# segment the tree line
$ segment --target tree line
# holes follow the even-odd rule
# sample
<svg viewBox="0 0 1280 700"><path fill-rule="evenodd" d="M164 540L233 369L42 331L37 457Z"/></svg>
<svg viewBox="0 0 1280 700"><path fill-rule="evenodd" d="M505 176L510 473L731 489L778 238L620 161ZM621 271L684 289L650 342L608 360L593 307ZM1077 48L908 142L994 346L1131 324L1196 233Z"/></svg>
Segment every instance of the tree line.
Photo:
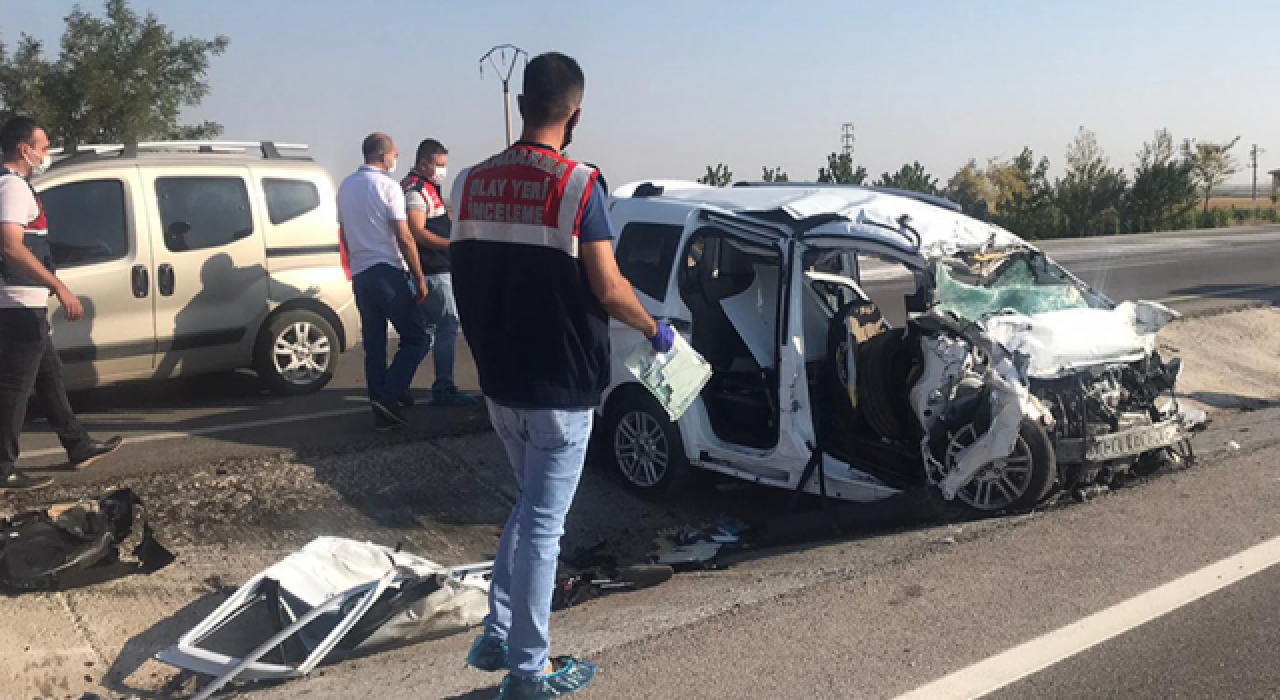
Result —
<svg viewBox="0 0 1280 700"><path fill-rule="evenodd" d="M1212 191L1238 171L1239 163L1231 153L1240 137L1221 142L1186 139L1178 143L1169 131L1161 128L1137 153L1132 172L1112 166L1092 131L1081 128L1065 152L1065 173L1051 180L1049 159L1025 148L1012 159L991 159L981 166L974 158L957 170L943 185L917 161L870 181L866 167L855 165L852 153L831 153L817 173L816 182L900 189L944 197L958 204L967 215L997 224L1029 239L1091 236L1225 226L1248 217L1276 221L1276 208L1233 211L1209 208ZM698 181L715 186L730 186L734 175L724 163L709 167ZM778 167L763 167L762 181L789 181L789 176Z"/></svg>

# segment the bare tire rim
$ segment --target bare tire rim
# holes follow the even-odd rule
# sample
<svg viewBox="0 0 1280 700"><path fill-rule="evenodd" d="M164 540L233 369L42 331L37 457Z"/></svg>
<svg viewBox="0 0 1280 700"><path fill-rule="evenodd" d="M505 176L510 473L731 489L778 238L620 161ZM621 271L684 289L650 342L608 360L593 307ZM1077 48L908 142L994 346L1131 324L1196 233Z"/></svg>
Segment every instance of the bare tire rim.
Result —
<svg viewBox="0 0 1280 700"><path fill-rule="evenodd" d="M970 507L983 511L997 511L1007 508L1025 496L1031 485L1035 466L1029 445L1020 434L1012 452L1008 457L983 465L972 479L957 493L957 497ZM961 453L978 439L971 423L953 434L948 445L945 464L948 473L956 468Z"/></svg>
<svg viewBox="0 0 1280 700"><path fill-rule="evenodd" d="M614 450L616 461L624 476L633 484L642 488L653 488L666 476L670 461L670 453L666 435L657 419L643 411L633 411L624 415L617 425L614 437Z"/></svg>
<svg viewBox="0 0 1280 700"><path fill-rule="evenodd" d="M297 386L306 386L319 380L328 370L332 359L330 338L317 325L307 321L298 321L287 326L278 333L274 341L272 356L276 373L287 383Z"/></svg>

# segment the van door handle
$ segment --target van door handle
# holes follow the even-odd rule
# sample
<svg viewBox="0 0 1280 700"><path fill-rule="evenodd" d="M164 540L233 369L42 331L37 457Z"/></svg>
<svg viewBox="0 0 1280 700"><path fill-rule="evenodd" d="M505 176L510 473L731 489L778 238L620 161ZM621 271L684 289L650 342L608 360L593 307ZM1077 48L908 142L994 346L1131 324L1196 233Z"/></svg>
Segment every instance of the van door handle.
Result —
<svg viewBox="0 0 1280 700"><path fill-rule="evenodd" d="M164 296L170 296L174 293L175 287L175 274L172 265L166 263L158 266L157 275L160 294Z"/></svg>
<svg viewBox="0 0 1280 700"><path fill-rule="evenodd" d="M142 265L135 265L132 269L132 290L135 297L141 299L146 298L149 294L149 274L147 268Z"/></svg>

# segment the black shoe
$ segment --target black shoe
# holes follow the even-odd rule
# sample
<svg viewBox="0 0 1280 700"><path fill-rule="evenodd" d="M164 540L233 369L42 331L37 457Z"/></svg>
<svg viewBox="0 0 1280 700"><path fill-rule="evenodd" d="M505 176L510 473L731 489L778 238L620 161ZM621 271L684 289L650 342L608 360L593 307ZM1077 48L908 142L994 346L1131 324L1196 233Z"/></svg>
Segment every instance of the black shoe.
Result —
<svg viewBox="0 0 1280 700"><path fill-rule="evenodd" d="M40 476L36 477L30 476L22 472L15 471L7 477L0 481L0 493L20 492L31 491L47 487L53 484L53 478Z"/></svg>
<svg viewBox="0 0 1280 700"><path fill-rule="evenodd" d="M375 415L375 427L381 431L405 427L408 423L401 409L397 405L375 400L371 400L371 404Z"/></svg>
<svg viewBox="0 0 1280 700"><path fill-rule="evenodd" d="M431 405L439 407L465 407L477 405L480 399L473 395L462 393L456 388L432 390Z"/></svg>
<svg viewBox="0 0 1280 700"><path fill-rule="evenodd" d="M98 459L118 449L125 442L121 436L115 436L101 441L91 439L84 453L71 459L71 464L78 469L83 469Z"/></svg>
<svg viewBox="0 0 1280 700"><path fill-rule="evenodd" d="M401 407L408 408L415 406L416 401L412 393L409 393L404 396L398 399L397 402Z"/></svg>

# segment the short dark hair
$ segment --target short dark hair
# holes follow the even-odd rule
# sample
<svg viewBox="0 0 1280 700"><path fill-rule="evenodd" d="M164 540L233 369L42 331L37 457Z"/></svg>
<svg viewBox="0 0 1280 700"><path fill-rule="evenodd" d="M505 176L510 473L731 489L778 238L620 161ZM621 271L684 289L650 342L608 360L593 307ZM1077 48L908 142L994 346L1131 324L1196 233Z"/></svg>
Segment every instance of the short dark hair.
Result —
<svg viewBox="0 0 1280 700"><path fill-rule="evenodd" d="M17 155L19 145L24 143L29 144L33 141L35 132L39 128L34 119L26 116L15 116L6 121L0 131L0 150L6 159Z"/></svg>
<svg viewBox="0 0 1280 700"><path fill-rule="evenodd" d="M415 164L432 159L439 155L448 155L448 150L436 139L429 138L423 140L418 147L416 155Z"/></svg>
<svg viewBox="0 0 1280 700"><path fill-rule="evenodd" d="M366 163L373 160L381 157L391 151L393 147L393 142L390 136L384 133L376 132L367 136L362 143L362 152Z"/></svg>
<svg viewBox="0 0 1280 700"><path fill-rule="evenodd" d="M534 127L546 126L567 119L580 106L585 87L585 75L577 62L569 56L555 52L550 52L538 56L529 62L524 70L522 100L524 121Z"/></svg>

